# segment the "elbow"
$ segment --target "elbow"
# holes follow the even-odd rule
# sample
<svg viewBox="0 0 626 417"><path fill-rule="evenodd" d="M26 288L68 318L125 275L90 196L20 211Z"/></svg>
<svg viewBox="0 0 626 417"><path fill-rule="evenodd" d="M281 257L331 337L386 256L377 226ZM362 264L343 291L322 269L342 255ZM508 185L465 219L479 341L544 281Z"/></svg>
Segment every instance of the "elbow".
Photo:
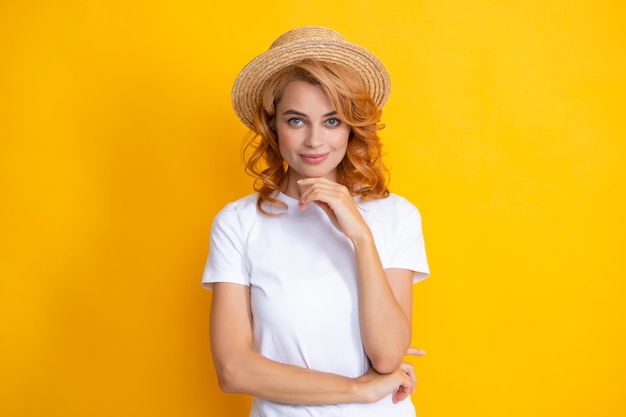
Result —
<svg viewBox="0 0 626 417"><path fill-rule="evenodd" d="M381 355L377 357L370 358L371 365L378 373L383 374L387 374L393 372L400 367L403 359L403 355L395 357L391 355Z"/></svg>
<svg viewBox="0 0 626 417"><path fill-rule="evenodd" d="M238 392L234 384L231 379L227 378L222 375L218 375L218 383L221 390L225 393L236 393Z"/></svg>
<svg viewBox="0 0 626 417"><path fill-rule="evenodd" d="M392 373L400 367L403 361L411 341L405 341L407 342L389 344L382 346L377 350L368 352L368 356L372 367L379 373L384 374Z"/></svg>
<svg viewBox="0 0 626 417"><path fill-rule="evenodd" d="M213 361L217 376L219 386L222 391L226 393L250 394L249 390L253 387L250 382L250 369L254 367L254 360L251 360L250 352L243 350L244 351L229 352L225 353L221 352L213 352Z"/></svg>
<svg viewBox="0 0 626 417"><path fill-rule="evenodd" d="M227 364L223 364L217 365L216 368L219 386L222 391L226 393L242 393L242 389L239 382L241 378L238 377L237 367L232 365Z"/></svg>

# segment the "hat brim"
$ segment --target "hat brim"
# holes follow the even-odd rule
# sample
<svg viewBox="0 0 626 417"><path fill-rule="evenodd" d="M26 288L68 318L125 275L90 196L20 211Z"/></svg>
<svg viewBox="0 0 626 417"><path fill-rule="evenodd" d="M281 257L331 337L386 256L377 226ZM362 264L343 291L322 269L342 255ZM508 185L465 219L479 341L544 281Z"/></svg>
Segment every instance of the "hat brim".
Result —
<svg viewBox="0 0 626 417"><path fill-rule="evenodd" d="M324 38L297 39L289 43L275 46L255 58L243 68L235 81L232 91L232 101L235 112L241 121L249 128L253 128L254 117L261 99L263 86L268 79L283 69L306 59L312 59L341 64L351 67L359 73L371 97L378 107L382 108L388 98L390 90L390 81L389 76L385 68L378 58L366 49L346 41Z"/></svg>

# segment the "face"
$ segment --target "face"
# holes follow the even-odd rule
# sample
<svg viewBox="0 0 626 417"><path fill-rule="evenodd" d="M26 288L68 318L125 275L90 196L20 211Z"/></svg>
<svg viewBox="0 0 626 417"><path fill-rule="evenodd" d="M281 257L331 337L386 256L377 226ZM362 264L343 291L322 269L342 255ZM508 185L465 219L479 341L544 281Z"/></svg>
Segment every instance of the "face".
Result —
<svg viewBox="0 0 626 417"><path fill-rule="evenodd" d="M284 93L276 109L276 129L279 145L280 153L289 166L288 176L290 185L300 178L324 177L336 182L336 172L338 164L342 161L345 156L350 132L350 127L339 119L334 105L324 92L321 87L304 81L297 80L289 82L285 88Z"/></svg>

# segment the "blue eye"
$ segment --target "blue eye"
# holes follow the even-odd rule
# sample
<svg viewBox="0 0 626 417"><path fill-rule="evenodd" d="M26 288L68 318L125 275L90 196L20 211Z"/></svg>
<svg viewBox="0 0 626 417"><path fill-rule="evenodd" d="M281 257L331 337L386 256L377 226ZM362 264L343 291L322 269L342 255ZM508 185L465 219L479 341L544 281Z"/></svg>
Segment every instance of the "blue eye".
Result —
<svg viewBox="0 0 626 417"><path fill-rule="evenodd" d="M303 123L302 119L298 118L290 118L287 123L290 125L295 126L299 126L303 124Z"/></svg>
<svg viewBox="0 0 626 417"><path fill-rule="evenodd" d="M326 124L330 126L331 127L335 127L340 125L341 123L340 119L332 118L326 121Z"/></svg>

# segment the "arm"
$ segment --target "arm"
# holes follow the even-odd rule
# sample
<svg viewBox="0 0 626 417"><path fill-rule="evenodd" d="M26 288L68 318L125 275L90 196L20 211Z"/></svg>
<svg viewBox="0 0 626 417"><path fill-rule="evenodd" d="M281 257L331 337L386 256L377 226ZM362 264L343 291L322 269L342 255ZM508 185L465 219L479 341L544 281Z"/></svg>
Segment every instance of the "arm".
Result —
<svg viewBox="0 0 626 417"><path fill-rule="evenodd" d="M398 368L385 376L372 371L361 377L354 379L284 364L267 359L253 350L252 317L250 307L250 294L249 287L243 285L226 283L213 283L213 301L211 315L211 342L214 361L220 385L224 391L242 393L281 403L318 405L377 401L397 390L394 402L404 399L414 389L414 376L407 367Z"/></svg>
<svg viewBox="0 0 626 417"><path fill-rule="evenodd" d="M334 225L350 239L354 245L357 263L359 294L359 311L362 336L365 350L375 369L381 373L392 372L399 367L411 342L412 271L400 269L383 270L371 231L361 215L346 187L322 178L310 178L298 181L301 191L301 209L305 209L309 203L315 203L325 211Z"/></svg>
<svg viewBox="0 0 626 417"><path fill-rule="evenodd" d="M364 239L353 239L355 249L359 279L359 310L361 325L361 332L367 354L375 368L381 373L390 372L399 366L410 344L411 338L411 324L410 320L412 304L412 271L395 269L384 271L374 244L373 238L369 232Z"/></svg>

